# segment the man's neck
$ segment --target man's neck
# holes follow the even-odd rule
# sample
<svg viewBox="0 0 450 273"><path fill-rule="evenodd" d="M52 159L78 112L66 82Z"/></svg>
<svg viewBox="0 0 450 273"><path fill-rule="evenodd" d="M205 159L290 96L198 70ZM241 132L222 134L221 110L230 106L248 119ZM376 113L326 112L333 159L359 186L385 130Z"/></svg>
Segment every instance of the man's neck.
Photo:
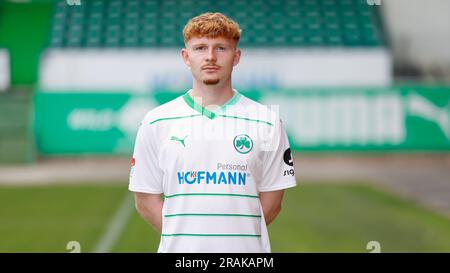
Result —
<svg viewBox="0 0 450 273"><path fill-rule="evenodd" d="M231 85L220 86L212 85L196 84L194 83L192 90L190 94L194 101L209 110L214 110L224 104L232 98L234 94L234 92Z"/></svg>

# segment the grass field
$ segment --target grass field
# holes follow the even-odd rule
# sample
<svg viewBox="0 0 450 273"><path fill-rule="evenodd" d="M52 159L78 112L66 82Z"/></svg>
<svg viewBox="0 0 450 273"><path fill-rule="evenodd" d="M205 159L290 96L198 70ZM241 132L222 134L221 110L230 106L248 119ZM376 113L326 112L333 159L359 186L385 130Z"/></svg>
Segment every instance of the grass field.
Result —
<svg viewBox="0 0 450 273"><path fill-rule="evenodd" d="M273 252L368 252L365 245L370 241L378 241L381 245L381 252L450 252L450 219L444 217L405 201L362 184L302 184L298 187L287 191L282 212L279 217L269 228ZM80 241L82 252L91 252L108 229L108 225L127 194L126 185L112 184L110 185L74 185L22 187L0 186L0 252L69 252L66 248L67 241ZM140 218L134 211L111 249L112 252L156 252L159 240L158 234Z"/></svg>

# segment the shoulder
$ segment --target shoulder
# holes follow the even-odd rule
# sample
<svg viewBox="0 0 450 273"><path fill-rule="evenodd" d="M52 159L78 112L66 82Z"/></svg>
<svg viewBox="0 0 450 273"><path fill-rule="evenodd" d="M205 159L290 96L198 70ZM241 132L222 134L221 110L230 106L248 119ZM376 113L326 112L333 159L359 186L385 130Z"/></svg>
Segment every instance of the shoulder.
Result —
<svg viewBox="0 0 450 273"><path fill-rule="evenodd" d="M258 102L249 98L244 95L241 95L241 102L240 104L245 107L250 107L254 109L257 109L258 111L267 112L269 113L273 111L273 109L271 109L271 106L265 105Z"/></svg>
<svg viewBox="0 0 450 273"><path fill-rule="evenodd" d="M240 102L236 106L236 111L235 109L236 114L250 118L264 121L268 122L272 124L278 123L280 118L279 119L278 107L275 105L264 105L241 94Z"/></svg>
<svg viewBox="0 0 450 273"><path fill-rule="evenodd" d="M188 109L184 105L182 96L180 96L170 101L160 105L147 112L142 122L142 124L150 125L162 119L186 115Z"/></svg>

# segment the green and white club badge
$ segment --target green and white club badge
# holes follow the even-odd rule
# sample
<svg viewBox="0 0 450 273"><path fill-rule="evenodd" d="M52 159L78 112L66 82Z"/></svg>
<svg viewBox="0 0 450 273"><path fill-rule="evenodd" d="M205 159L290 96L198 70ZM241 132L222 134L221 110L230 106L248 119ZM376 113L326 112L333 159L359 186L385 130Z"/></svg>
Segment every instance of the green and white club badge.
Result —
<svg viewBox="0 0 450 273"><path fill-rule="evenodd" d="M245 154L251 151L253 147L253 142L251 138L247 135L246 134L242 134L236 136L233 141L233 144L236 150L240 153Z"/></svg>

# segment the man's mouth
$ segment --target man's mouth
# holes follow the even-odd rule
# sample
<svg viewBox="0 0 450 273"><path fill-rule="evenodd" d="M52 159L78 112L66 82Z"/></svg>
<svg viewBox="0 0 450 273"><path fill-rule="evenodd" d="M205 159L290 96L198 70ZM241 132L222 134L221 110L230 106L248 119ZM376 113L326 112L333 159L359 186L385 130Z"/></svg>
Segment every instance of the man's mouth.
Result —
<svg viewBox="0 0 450 273"><path fill-rule="evenodd" d="M202 70L211 71L215 71L219 70L219 67L217 66L206 66L202 67Z"/></svg>

